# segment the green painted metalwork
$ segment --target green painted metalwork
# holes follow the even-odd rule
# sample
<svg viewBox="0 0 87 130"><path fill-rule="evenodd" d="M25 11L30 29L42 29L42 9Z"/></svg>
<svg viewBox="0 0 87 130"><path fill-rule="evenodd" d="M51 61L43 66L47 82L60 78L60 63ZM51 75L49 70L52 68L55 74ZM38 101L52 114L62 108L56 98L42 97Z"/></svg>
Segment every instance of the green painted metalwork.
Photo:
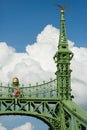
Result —
<svg viewBox="0 0 87 130"><path fill-rule="evenodd" d="M37 82L35 86L31 86L29 83L29 86L20 85L16 86L18 85L15 85L11 84L13 85L3 86L1 83L0 88L0 96L1 98L5 98L10 97L8 98L14 97L12 90L16 88L19 88L20 90L20 95L17 97L22 98L45 98L43 99L48 98L56 98L57 96L57 80L56 79L52 80L52 79L48 82L46 84L44 80L43 83L39 85L38 84Z"/></svg>
<svg viewBox="0 0 87 130"><path fill-rule="evenodd" d="M70 65L70 61L72 58L73 57L73 53L69 50L68 45L68 43L66 35L65 19L64 18L64 9L63 12L61 11L62 13L61 14L60 29L60 34L59 39L58 50L55 55L54 58L55 61L57 65L56 64L57 68L57 73L56 71L57 78L58 94L58 99L71 99L71 72Z"/></svg>
<svg viewBox="0 0 87 130"><path fill-rule="evenodd" d="M56 65L57 69L56 74L56 79L52 80L52 79L48 82L47 83L43 82L40 86L38 83L34 86L33 87L30 83L29 86L20 85L19 82L18 78L14 77L13 81L12 85L4 86L1 83L0 88L0 115L27 115L35 117L45 122L49 126L49 130L86 130L87 126L87 112L85 111L72 101L71 88L71 75L70 62L73 56L73 53L69 50L68 43L66 35L66 31L64 14L64 10L66 6L64 6L56 5L61 8L61 12L60 29L60 34L59 39L58 50L54 56L54 58Z"/></svg>

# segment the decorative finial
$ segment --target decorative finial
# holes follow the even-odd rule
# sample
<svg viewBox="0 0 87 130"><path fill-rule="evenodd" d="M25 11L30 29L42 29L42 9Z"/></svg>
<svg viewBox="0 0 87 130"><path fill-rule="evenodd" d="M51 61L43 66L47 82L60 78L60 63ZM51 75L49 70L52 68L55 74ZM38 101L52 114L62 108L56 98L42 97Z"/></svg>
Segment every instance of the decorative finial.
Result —
<svg viewBox="0 0 87 130"><path fill-rule="evenodd" d="M68 7L68 5L60 6L62 5L56 4L54 5L58 7L61 9L61 14L64 14L64 9Z"/></svg>
<svg viewBox="0 0 87 130"><path fill-rule="evenodd" d="M12 81L14 83L20 82L18 81L20 80L16 77L14 77Z"/></svg>
<svg viewBox="0 0 87 130"><path fill-rule="evenodd" d="M17 85L19 85L19 79L16 77L15 76L12 80L12 84Z"/></svg>

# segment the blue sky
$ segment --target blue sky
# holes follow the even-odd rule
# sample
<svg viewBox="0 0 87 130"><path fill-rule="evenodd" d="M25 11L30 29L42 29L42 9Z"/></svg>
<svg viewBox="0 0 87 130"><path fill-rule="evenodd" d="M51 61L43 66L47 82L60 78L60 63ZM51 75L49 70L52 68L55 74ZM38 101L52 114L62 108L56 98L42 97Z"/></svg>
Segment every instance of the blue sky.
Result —
<svg viewBox="0 0 87 130"><path fill-rule="evenodd" d="M87 6L87 1L85 0L76 0L35 0L0 0L0 41L4 41L9 45L14 47L18 52L23 51L21 52L25 51L25 46L28 44L32 44L36 39L37 34L40 33L47 24L51 24L55 27L59 28L59 17L60 19L59 10L53 5L56 3L62 4L62 5L66 4L70 6L66 10L66 22L68 39L74 41L77 46L83 46L87 47L86 41L87 41L86 31L87 29L86 22L87 24L87 16L86 18L87 13L86 4Z"/></svg>
<svg viewBox="0 0 87 130"><path fill-rule="evenodd" d="M65 5L65 4L69 5L69 8L66 9L65 17L66 21L67 33L67 38L76 43L74 44L79 47L81 46L83 47L87 47L87 31L87 0L77 0L0 0L0 42L5 42L10 46L14 47L15 48L17 52L25 52L25 47L29 44L33 44L36 40L37 35L44 29L44 27L50 24L57 28L59 28L60 20L60 15L59 10L58 8L53 5L57 3L60 4ZM2 116L4 117L0 117L0 123L2 123L7 129L8 130L12 130L12 128L19 126L22 124L24 124L26 122L31 122L33 126L34 124L35 129L33 130L38 130L38 126L40 127L39 129L46 130L47 128L47 126L41 121L36 120L35 118L25 117L15 116L17 117L9 116L9 120L7 120L8 118L8 116ZM10 123L11 121L11 125Z"/></svg>
<svg viewBox="0 0 87 130"><path fill-rule="evenodd" d="M25 122L30 122L34 128L34 130L42 130L46 129L44 130L48 129L48 126L40 120L36 118L27 116L19 116L15 115L17 116L4 116L0 117L0 124L1 122L6 129L7 127L7 130L12 130L12 129L22 125L23 124L27 123Z"/></svg>

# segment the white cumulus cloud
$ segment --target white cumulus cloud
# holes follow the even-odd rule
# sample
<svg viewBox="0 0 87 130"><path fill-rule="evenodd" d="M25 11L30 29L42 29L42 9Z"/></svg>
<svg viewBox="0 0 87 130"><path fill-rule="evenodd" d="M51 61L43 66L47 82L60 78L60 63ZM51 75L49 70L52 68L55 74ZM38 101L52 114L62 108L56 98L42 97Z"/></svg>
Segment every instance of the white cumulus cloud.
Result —
<svg viewBox="0 0 87 130"><path fill-rule="evenodd" d="M0 44L0 82L6 83L11 82L12 78L15 76L19 77L20 81L20 83L28 84L31 83L35 84L37 82L41 83L44 80L48 81L51 77L54 78L55 78L56 66L54 60L53 62L53 57L57 50L59 35L59 30L51 25L47 25L42 31L41 33L37 35L37 37L36 42L30 45L28 44L24 53L17 53L13 47L9 47L6 43L2 42ZM68 40L70 50L72 50L74 54L74 57L72 61L71 62L71 69L74 71L70 74L72 74L72 93L75 97L75 101L80 104L84 106L86 103L87 105L87 93L86 95L87 89L87 48L81 47L79 48L74 45L74 42Z"/></svg>
<svg viewBox="0 0 87 130"><path fill-rule="evenodd" d="M59 37L59 30L54 27L51 25L47 25L44 29L37 37L37 38L36 42L32 45L28 45L26 48L27 53L31 56L30 57L38 62L40 62L38 63L42 66L43 70L47 71L50 72L48 71L54 72L55 70L55 65L53 59L53 55L54 57L55 52L57 49L57 44Z"/></svg>
<svg viewBox="0 0 87 130"><path fill-rule="evenodd" d="M87 89L87 48L79 47L81 48L75 47L73 47L72 50L74 52L74 56L72 61L71 64L73 72L72 73L72 87L73 93L75 97L76 102L82 105L83 106L87 104L87 99L86 101L87 97L87 93L86 95ZM86 108L87 110L87 105Z"/></svg>
<svg viewBox="0 0 87 130"><path fill-rule="evenodd" d="M33 130L33 128L31 124L32 123L26 122L26 123L18 127L12 129L15 130ZM4 129L3 128L3 130L4 130Z"/></svg>

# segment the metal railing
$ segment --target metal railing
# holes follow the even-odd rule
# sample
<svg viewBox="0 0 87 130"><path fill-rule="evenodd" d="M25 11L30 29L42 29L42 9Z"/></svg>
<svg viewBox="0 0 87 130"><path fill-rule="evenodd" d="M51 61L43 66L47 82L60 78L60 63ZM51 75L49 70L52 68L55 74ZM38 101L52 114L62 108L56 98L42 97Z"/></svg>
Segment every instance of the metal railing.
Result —
<svg viewBox="0 0 87 130"><path fill-rule="evenodd" d="M55 98L57 95L57 80L56 79L52 80L52 79L48 82L43 81L43 83L39 85L37 82L35 86L32 86L30 83L29 86L20 85L14 88L12 85L4 86L1 84L0 87L0 97L13 97L14 95L13 91L15 88L19 88L20 93L18 97L29 98L27 97L32 98L51 98L51 97Z"/></svg>

